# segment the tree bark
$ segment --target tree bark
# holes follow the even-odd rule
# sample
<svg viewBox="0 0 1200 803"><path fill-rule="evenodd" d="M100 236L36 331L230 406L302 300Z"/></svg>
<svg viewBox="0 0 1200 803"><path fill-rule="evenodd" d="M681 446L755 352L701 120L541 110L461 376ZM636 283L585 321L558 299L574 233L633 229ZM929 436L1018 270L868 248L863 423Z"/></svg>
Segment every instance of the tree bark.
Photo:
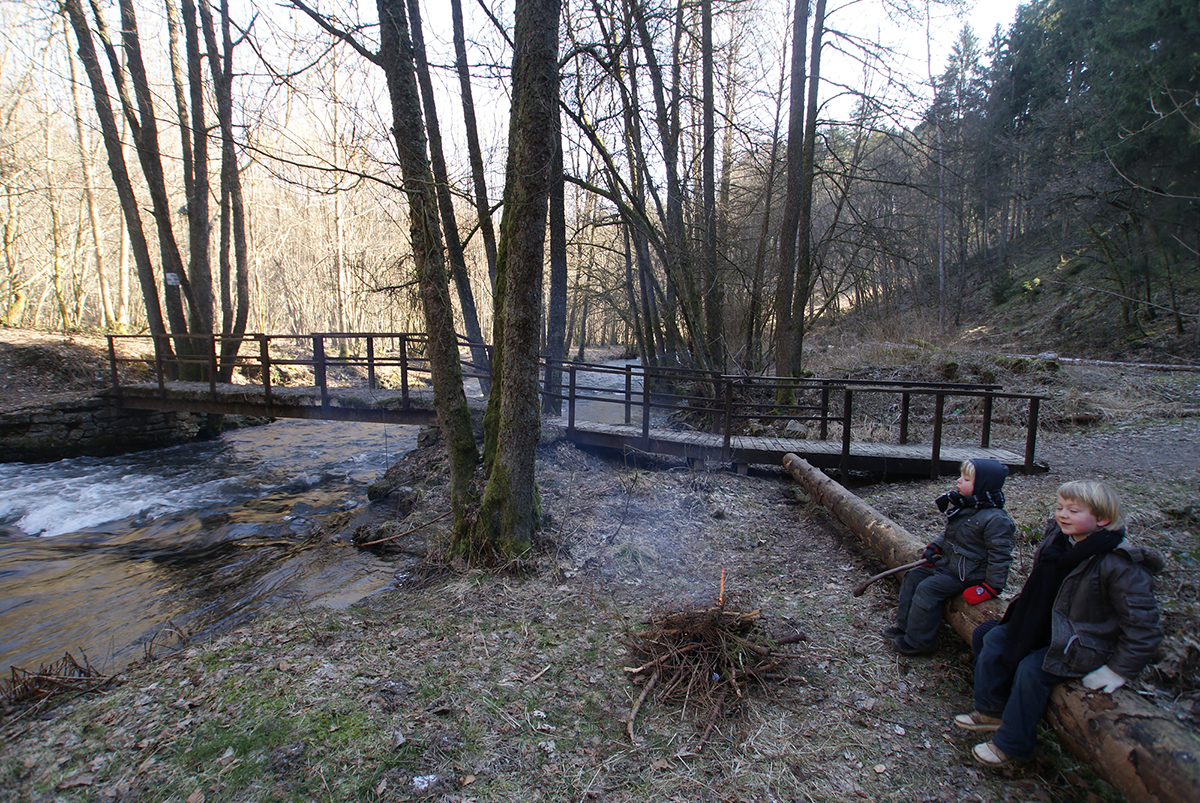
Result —
<svg viewBox="0 0 1200 803"><path fill-rule="evenodd" d="M467 532L468 507L472 501L470 482L479 460L463 385L441 237L415 73L404 0L376 0L380 21L380 49L377 59L385 74L392 106L392 121L405 192L409 203L410 230L427 330L429 356L434 387L434 401L440 428L448 450L451 468L451 501L454 512L454 536L456 540Z"/></svg>
<svg viewBox="0 0 1200 803"><path fill-rule="evenodd" d="M173 229L171 203L167 192L158 135L157 117L153 100L153 96L143 58L136 15L132 0L119 0L121 16L121 41L125 57L125 67L133 84L136 111L126 92L118 91L133 137L135 148L151 200L151 211L154 218L164 279L164 298L173 334L187 334L189 330L179 290L188 295L190 307L196 317L201 332L211 332L211 315L204 320L203 310L193 297ZM114 76L121 75L120 60L108 41L102 14L96 14L95 20L110 59ZM192 350L188 341L180 340L176 347L177 351L188 352Z"/></svg>
<svg viewBox="0 0 1200 803"><path fill-rule="evenodd" d="M98 283L98 291L101 303L101 326L115 328L116 324L112 295L105 270L102 249L101 227L91 157L89 153L83 125L83 107L79 94L79 86L76 76L76 65L74 56L68 52L71 95L78 154L83 178L83 191L86 202L91 239L90 245L93 251ZM64 29L70 24L65 14L63 18ZM64 34L64 41L68 43L69 51L69 38Z"/></svg>
<svg viewBox="0 0 1200 803"><path fill-rule="evenodd" d="M503 308L498 358L502 366L492 394L499 393L495 448L474 534L473 554L508 558L528 551L538 520L534 466L535 451L540 432L540 408L538 402L538 347L540 343L540 308L545 237L553 158L557 143L559 0L517 0L515 14L513 78L513 101L509 131L509 160L501 234L501 253L497 279L497 306Z"/></svg>
<svg viewBox="0 0 1200 803"><path fill-rule="evenodd" d="M1073 681L1056 686L1045 715L1068 750L1134 803L1190 803L1200 799L1200 739L1163 712L1146 703L1128 689L1119 689L1111 695L1092 693ZM824 505L891 568L918 558L923 546L922 542L794 453L783 457L783 466L814 500ZM945 619L968 644L974 629L982 622L1002 616L1004 605L999 599L972 606L957 596L946 606Z"/></svg>
<svg viewBox="0 0 1200 803"><path fill-rule="evenodd" d="M791 369L794 331L792 296L796 280L796 232L799 225L803 152L806 70L806 42L808 15L808 0L795 0L792 35L792 65L789 88L788 139L785 158L786 169L785 198L780 231L778 277L774 302L775 326L775 372L782 377ZM777 401L782 404L791 403L791 390L780 389L777 393Z"/></svg>
<svg viewBox="0 0 1200 803"><path fill-rule="evenodd" d="M808 82L808 95L801 167L802 171L797 239L798 271L795 283L795 298L792 314L794 340L789 352L790 360L789 375L799 376L803 362L803 344L806 327L806 311L810 297L815 272L812 233L813 188L815 175L815 154L820 68L826 6L826 0L817 0L814 11Z"/></svg>
<svg viewBox="0 0 1200 803"><path fill-rule="evenodd" d="M211 11L204 3L199 7L214 85L222 142L221 179L221 206L222 220L220 249L222 313L221 333L235 337L221 344L220 381L229 382L239 346L238 339L244 334L249 310L249 266L246 213L233 133L232 65L234 44L232 39L228 0L220 0L222 47L218 48ZM233 257L232 271L230 263L230 250Z"/></svg>
<svg viewBox="0 0 1200 803"><path fill-rule="evenodd" d="M475 370L483 374L489 371L489 362L455 217L432 84L426 58L422 28L417 0L407 0L416 72L425 114L425 122L429 137L429 151L435 183L435 191L452 277L458 294L460 308L468 340L473 344L470 350ZM482 377L480 383L485 396L489 391L489 381Z"/></svg>
<svg viewBox="0 0 1200 803"><path fill-rule="evenodd" d="M724 352L722 340L723 297L724 289L717 262L716 157L715 126L714 67L711 0L701 0L702 56L702 170L703 292L705 353L713 368L724 371Z"/></svg>
<svg viewBox="0 0 1200 803"><path fill-rule="evenodd" d="M552 183L549 201L550 270L546 328L546 360L544 412L561 415L562 372L554 367L565 357L566 343L567 294L568 275L564 171L562 139L560 134L556 140L552 168ZM556 106L556 130L561 131L561 116Z"/></svg>
<svg viewBox="0 0 1200 803"><path fill-rule="evenodd" d="M481 148L479 142L475 110L466 50L461 4L461 0L451 0L454 42L456 57L455 65L459 80L469 158L472 172L475 205L487 259L490 284L494 289L497 257L497 248L485 178Z"/></svg>
<svg viewBox="0 0 1200 803"><path fill-rule="evenodd" d="M110 104L108 90L100 65L88 22L83 10L81 0L64 0L63 5L76 36L79 56L89 80L113 179L120 203L143 297L149 327L152 334L164 334L166 329L147 242L140 215L140 207L132 186L115 117Z"/></svg>

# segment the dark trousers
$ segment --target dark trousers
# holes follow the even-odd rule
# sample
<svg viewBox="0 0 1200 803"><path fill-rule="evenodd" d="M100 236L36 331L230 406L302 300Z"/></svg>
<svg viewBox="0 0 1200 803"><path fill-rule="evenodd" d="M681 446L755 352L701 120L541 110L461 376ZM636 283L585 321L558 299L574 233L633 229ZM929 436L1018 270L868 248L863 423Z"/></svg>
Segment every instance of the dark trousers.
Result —
<svg viewBox="0 0 1200 803"><path fill-rule="evenodd" d="M900 588L897 612L897 626L905 631L905 640L914 648L924 650L935 650L938 627L942 623L944 601L962 592L965 585L948 571L921 566L907 572Z"/></svg>
<svg viewBox="0 0 1200 803"><path fill-rule="evenodd" d="M983 638L982 649L975 660L974 697L975 709L981 713L1001 718L1003 722L992 738L992 742L1005 753L1015 758L1026 759L1032 755L1036 742L1037 730L1054 684L1070 679L1046 671L1042 668L1048 647L1042 647L1026 655L1019 663L1014 675L1003 662L1008 624L994 626Z"/></svg>

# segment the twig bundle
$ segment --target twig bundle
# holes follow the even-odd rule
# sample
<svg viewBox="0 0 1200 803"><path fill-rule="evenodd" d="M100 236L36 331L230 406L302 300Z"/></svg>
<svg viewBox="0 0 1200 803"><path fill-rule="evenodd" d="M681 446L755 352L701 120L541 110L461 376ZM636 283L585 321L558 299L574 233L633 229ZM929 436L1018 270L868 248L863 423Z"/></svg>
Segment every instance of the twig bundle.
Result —
<svg viewBox="0 0 1200 803"><path fill-rule="evenodd" d="M75 691L90 691L107 683L110 679L92 666L85 655L81 653L82 664L68 652L62 658L50 665L42 664L36 672L13 666L11 670L11 678L6 681L0 681L0 700L6 708L33 703L56 694Z"/></svg>
<svg viewBox="0 0 1200 803"><path fill-rule="evenodd" d="M653 690L658 701L682 703L685 709L691 706L705 726L694 752L699 751L729 701L743 698L746 685L784 680L787 676L782 672L782 662L793 656L775 652L775 646L803 639L801 635L765 643L760 634L760 610L740 611L729 605L723 594L716 604L701 608L689 608L657 616L644 629L633 634L636 640L624 642L642 663L624 670L633 683L644 686L626 721L628 737L634 742L634 724L638 711Z"/></svg>

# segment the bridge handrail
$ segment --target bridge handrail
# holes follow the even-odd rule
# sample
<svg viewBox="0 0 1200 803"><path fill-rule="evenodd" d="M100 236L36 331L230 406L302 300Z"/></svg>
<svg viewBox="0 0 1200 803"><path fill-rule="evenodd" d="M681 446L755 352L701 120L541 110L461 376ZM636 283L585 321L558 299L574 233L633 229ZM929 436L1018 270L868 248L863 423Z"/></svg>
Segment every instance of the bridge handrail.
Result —
<svg viewBox="0 0 1200 803"><path fill-rule="evenodd" d="M682 373L674 370L630 365L622 369L608 367L608 373L625 373L625 424L632 424L632 405L637 404L642 407L641 436L648 449L650 440L649 425L652 410L684 411L719 416L724 456L729 459L735 422L753 419L816 421L820 423L820 440L827 440L830 422L840 423L842 431L842 471L849 471L853 401L854 394L877 393L901 396L899 443L907 445L911 406L914 397L931 397L934 402L933 429L931 437L931 477L937 478L945 419L945 399L953 397L979 398L983 401L980 438L981 448L990 448L994 401L1001 399L1028 402L1024 462L1025 471L1033 471L1035 464L1036 435L1041 401L1049 397L1038 394L1004 392L998 385L928 382L851 380L830 378L795 380L788 377L775 383L764 377L753 377L752 384L760 391L769 392L779 387L820 392L820 403L740 402L734 407L734 389L745 385L745 377L704 372ZM563 361L558 365L569 374L568 391L554 397L568 402L568 430L575 429L575 403L582 400L613 401L612 396L595 396L580 391L596 391L600 388L579 386L578 373L592 371L592 367ZM646 390L649 379L684 375L711 386L711 395ZM633 388L631 380L635 374L640 375L643 385L640 391ZM840 394L840 411L832 410L832 402Z"/></svg>
<svg viewBox="0 0 1200 803"><path fill-rule="evenodd" d="M932 471L936 478L947 398L961 397L982 399L981 448L990 446L993 406L996 400L1027 401L1025 470L1033 467L1041 395L1006 392L994 384L857 379L830 377L786 377L727 375L715 371L677 366L614 365L566 360L542 360L544 371L569 374L566 392L543 391L543 398L568 402L568 429L574 429L575 405L578 401L612 402L614 392L625 407L625 424L631 424L634 403L642 407L641 435L648 445L651 410L685 411L711 416L711 426L723 434L724 452L728 457L736 423L754 419L772 421L791 419L820 423L820 440L827 440L830 423L842 424L842 467L848 466L854 395L868 393L900 396L900 444L908 444L909 414L914 397L933 398ZM153 364L160 391L165 398L167 375L186 374L193 365L196 375L207 377L214 402L219 372L257 366L268 405L272 395L271 367L284 365L311 366L323 407L329 404L329 367L366 368L368 388L378 388L377 369L400 367L403 408L409 409L410 374L431 374L429 359L422 354L428 341L426 334L409 332L321 332L305 335L250 333L239 336L216 334L155 335L151 334L108 334L110 364L114 393L120 394L119 363L150 362L147 357L117 357L117 339L149 339L154 347ZM624 391L579 383L580 373L624 375ZM311 357L272 354L271 344L282 339L311 344ZM329 354L327 342L364 340L366 353ZM750 390L768 397L782 389L792 402L735 400L735 392ZM490 372L464 359L463 377L489 378ZM489 362L492 358L491 347L458 337L460 349L475 350L482 346ZM241 351L246 342L258 344L258 355L243 355ZM376 343L395 340L391 353L386 345L377 352Z"/></svg>

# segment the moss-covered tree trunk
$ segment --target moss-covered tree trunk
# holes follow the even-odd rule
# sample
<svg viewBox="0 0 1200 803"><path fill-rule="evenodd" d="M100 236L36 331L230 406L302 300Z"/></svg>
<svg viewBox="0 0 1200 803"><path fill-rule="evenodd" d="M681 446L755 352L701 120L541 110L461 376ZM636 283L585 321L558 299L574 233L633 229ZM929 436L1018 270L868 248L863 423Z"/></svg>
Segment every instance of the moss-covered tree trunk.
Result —
<svg viewBox="0 0 1200 803"><path fill-rule="evenodd" d="M411 237L426 324L436 410L440 429L449 453L455 541L467 533L467 520L474 501L471 496L471 478L478 465L478 455L464 391L435 193L414 69L413 54L404 0L377 0L380 22L380 50L377 58L385 73L392 106L393 126L405 192L409 203Z"/></svg>
<svg viewBox="0 0 1200 803"><path fill-rule="evenodd" d="M534 459L541 426L538 398L538 350L540 342L540 308L547 215L554 151L558 147L557 124L558 76L557 57L560 4L559 0L518 0L515 11L513 93L509 140L509 155L496 284L496 353L493 360L493 388L489 400L486 456L489 475L470 549L477 555L491 555L500 560L527 551L537 524Z"/></svg>

